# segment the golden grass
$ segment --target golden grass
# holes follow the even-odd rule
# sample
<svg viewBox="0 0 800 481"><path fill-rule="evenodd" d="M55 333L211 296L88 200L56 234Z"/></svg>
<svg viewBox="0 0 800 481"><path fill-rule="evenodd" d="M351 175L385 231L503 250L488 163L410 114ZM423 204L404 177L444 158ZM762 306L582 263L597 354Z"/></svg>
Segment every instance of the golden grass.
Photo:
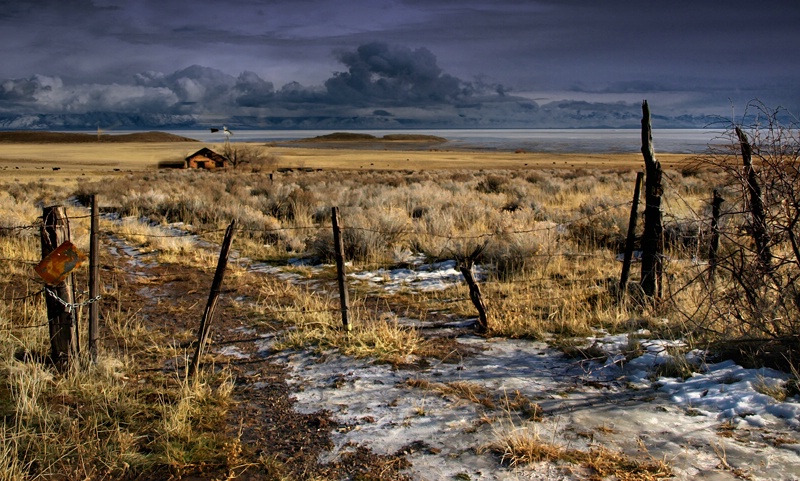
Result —
<svg viewBox="0 0 800 481"><path fill-rule="evenodd" d="M497 405L494 398L485 387L475 383L464 381L456 381L444 383L437 382L433 382L423 379L412 379L408 379L405 383L410 387L434 392L443 397L454 399L462 399L477 404L482 405L489 409L495 409Z"/></svg>
<svg viewBox="0 0 800 481"><path fill-rule="evenodd" d="M30 362L4 361L0 367L0 378L9 391L14 413L6 413L5 435L0 443L0 469L17 474L9 479L66 475L70 478L93 479L165 470L178 473L197 464L225 465L232 460L223 448L235 441L218 431L230 402L232 380L224 374L190 380L179 378L158 380L142 377L136 370L133 360L102 356L96 365L87 368L75 366L65 374L54 374L42 365Z"/></svg>
<svg viewBox="0 0 800 481"><path fill-rule="evenodd" d="M206 232L205 240L219 242L220 230L234 217L239 224L233 248L256 260L279 260L309 252L329 261L331 253L330 204L341 204L347 256L362 268L384 266L402 258L405 252L421 252L433 259L461 258L489 239L483 258L479 260L489 271L489 279L481 286L490 311L490 335L544 339L553 334L568 337L586 335L599 326L612 331L627 327L640 306L618 303L614 295L620 264L613 260L627 222L631 172L579 170L524 171L496 170L484 173L463 169L456 171L429 171L413 174L397 172L319 172L281 175L273 182L261 174L245 172L162 172L80 186L80 192L101 191L102 205L108 205L131 217L118 224L104 223L105 227L147 251L156 251L158 262L214 266L214 255L198 256L196 246L189 238L170 237L140 218L159 223L185 221ZM710 184L698 174L687 180L681 199L694 204L706 195ZM460 316L474 316L474 309L468 301L446 307ZM676 280L692 276L691 268L682 273L670 265L670 273ZM453 152L414 152L418 155L449 155ZM453 295L466 298L466 290L458 287ZM687 290L682 295L701 294L697 289ZM18 196L25 197L34 187L27 187ZM428 303L431 295L421 296L422 304ZM387 160L398 152L386 150ZM490 154L458 152L467 156ZM328 150L310 149L315 155ZM376 154L361 150L358 155Z"/></svg>
<svg viewBox="0 0 800 481"><path fill-rule="evenodd" d="M753 389L762 394L768 395L779 402L784 402L789 395L789 390L784 383L776 382L768 382L763 376L759 376L755 384L753 385ZM789 382L785 383L789 385Z"/></svg>
<svg viewBox="0 0 800 481"><path fill-rule="evenodd" d="M126 218L117 223L104 222L103 224L112 227L114 233L126 239L133 245L139 246L143 253L157 251L159 263L175 263L179 259L186 257L193 257L200 252L194 239L187 235L185 236L165 231L157 226L150 225L137 218Z"/></svg>
<svg viewBox="0 0 800 481"><path fill-rule="evenodd" d="M99 192L102 204L131 217L119 223L103 221L103 228L148 252L160 263L176 263L213 268L217 254L184 237L170 237L148 223L188 222L207 232L202 240L219 243L222 229L233 217L239 222L233 248L252 258L281 260L313 250L329 249L330 205L341 205L343 223L353 235L351 249L359 254L355 268L393 265L412 253L425 252L432 260L464 256L489 237L483 260L489 278L480 284L490 313L489 336L542 338L587 336L599 328L615 331L629 329L634 319L647 318L647 307L617 302L613 292L619 270L614 251L627 223L631 170L642 164L639 156L554 155L466 152L375 151L286 148L269 149L280 158L280 167L304 167L342 170L278 175L272 183L265 175L244 170L223 172L154 171L158 162L201 146L145 144L147 155L137 156L136 145L105 144L99 149L80 146L13 146L0 156L0 170L23 157L34 181L26 184L7 177L0 216L25 224L34 223L39 213L35 203L64 201L74 193ZM117 349L93 369L56 375L38 365L13 360L15 351L47 352L46 329L0 331L0 385L0 406L7 415L0 450L0 468L9 473L64 472L73 477L121 476L159 468L176 474L197 464L226 465L237 460L237 441L215 431L228 406L232 384L225 372L215 377L205 372L199 381L137 372L137 362L185 356L179 345L143 328L139 314L119 307L104 313L109 345ZM433 354L431 344L415 329L400 325L395 316L367 307L359 293L352 298L351 332L342 329L337 299L267 277L258 286L260 298L254 306L241 306L241 314L253 323L284 326L274 349L307 349L404 364ZM632 461L618 453L596 448L585 453L546 443L520 431L497 447L508 464L548 460L567 460L620 479L657 479L667 468ZM382 295L391 311L425 320L435 310L464 318L476 315L464 285L438 293ZM500 396L472 383L441 384L419 381L415 386L448 397L523 415L526 420L541 420L541 408L518 393ZM0 327L40 323L44 316L41 296L0 305ZM0 256L35 261L39 255L37 235L22 231L0 236ZM675 177L674 188L688 207L674 210L688 216L702 204L710 184L698 176L685 185ZM101 182L54 186L40 180L51 158L58 158L62 168L45 174L55 183L111 173ZM3 263L0 270L10 280L30 275L30 265ZM81 248L88 246L87 219L75 219L72 237ZM694 270L675 263L669 273L680 279L693 276ZM252 281L241 269L232 265L227 280ZM70 217L85 216L85 209L70 208ZM334 291L329 271L321 279ZM601 165L603 170L568 170ZM515 169L478 172L485 167ZM178 340L188 340L187 333L175 333ZM625 477L644 469L643 477ZM687 288L682 296L700 295Z"/></svg>
<svg viewBox="0 0 800 481"><path fill-rule="evenodd" d="M474 382L462 381L454 381L445 383L429 381L425 379L411 378L404 383L410 387L434 392L442 397L454 400L465 400L484 407L489 410L501 410L506 413L516 412L522 415L523 419L538 422L542 421L542 409L539 405L517 390L510 396L506 392L498 393L493 393L483 386Z"/></svg>
<svg viewBox="0 0 800 481"><path fill-rule="evenodd" d="M283 320L288 322L295 328L281 332L274 347L278 350L293 349L300 350L309 349L321 352L336 350L346 355L358 358L373 358L381 362L397 364L405 364L413 361L415 355L424 354L425 341L415 329L402 326L391 316L374 316L370 311L358 310L351 311L351 330L344 329L338 312L331 311L323 312L313 312L317 309L309 309L305 313L301 307L298 312L293 312L282 316ZM312 303L316 306L322 307L317 301Z"/></svg>
<svg viewBox="0 0 800 481"><path fill-rule="evenodd" d="M419 150L398 151L394 150L379 151L359 149L280 147L265 147L266 152L278 158L277 168L290 168L392 170L475 169L628 169L643 168L643 160L639 154L569 154ZM180 160L205 146L221 151L223 146L219 144L168 142L132 142L128 143L24 144L4 143L0 158L0 171L22 182L38 179L47 179L55 183L74 183L79 177L120 176L130 172L155 171L161 161ZM657 157L665 168L680 167L688 162L690 156L681 154L661 154Z"/></svg>
<svg viewBox="0 0 800 481"><path fill-rule="evenodd" d="M162 334L144 328L138 313L108 308L103 314L106 348L95 365L82 357L65 372L57 372L43 360L50 348L43 295L39 294L25 299L10 300L8 294L0 304L0 413L4 420L0 428L0 480L54 479L93 479L135 477L144 473L163 473L165 477L193 470L200 465L225 467L237 462L237 439L219 430L231 402L233 382L226 370L215 373L202 372L194 379L139 371L143 362L187 355L168 343ZM34 236L0 236L0 252L7 252L16 257L38 254L38 238ZM4 282L33 274L28 265L24 272L7 270L9 264L1 263L5 271L13 276L3 276ZM41 286L31 280L27 292L33 295ZM75 225L74 236L81 238L81 218ZM105 295L115 298L114 288L106 286Z"/></svg>
<svg viewBox="0 0 800 481"><path fill-rule="evenodd" d="M598 481L612 477L621 481L649 481L668 478L673 475L672 470L668 464L647 454L641 458L633 458L623 453L600 446L585 451L564 446L543 440L536 429L516 428L498 435L498 441L491 446L492 450L501 456L502 462L513 467L545 461L580 465L588 471L588 479Z"/></svg>

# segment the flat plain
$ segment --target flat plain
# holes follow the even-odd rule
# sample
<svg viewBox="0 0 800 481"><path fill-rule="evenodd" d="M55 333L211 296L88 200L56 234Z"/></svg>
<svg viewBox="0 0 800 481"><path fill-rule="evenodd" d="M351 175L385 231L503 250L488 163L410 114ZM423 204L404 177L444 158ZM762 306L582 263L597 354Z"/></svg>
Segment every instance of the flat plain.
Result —
<svg viewBox="0 0 800 481"><path fill-rule="evenodd" d="M252 143L276 158L276 168L304 168L334 170L362 169L369 170L440 170L465 169L469 170L488 169L603 169L626 170L643 168L642 155L635 153L605 154L560 154L505 151L419 150L367 150L356 145L344 146L340 143L330 147L280 146ZM219 152L224 145L198 142L30 143L1 142L0 147L0 172L5 179L12 177L24 182L42 179L50 181L67 181L81 177L95 178L110 175L120 175L130 172L155 171L161 161L179 161L205 146ZM691 156L684 154L656 154L665 168L676 168L691 160Z"/></svg>

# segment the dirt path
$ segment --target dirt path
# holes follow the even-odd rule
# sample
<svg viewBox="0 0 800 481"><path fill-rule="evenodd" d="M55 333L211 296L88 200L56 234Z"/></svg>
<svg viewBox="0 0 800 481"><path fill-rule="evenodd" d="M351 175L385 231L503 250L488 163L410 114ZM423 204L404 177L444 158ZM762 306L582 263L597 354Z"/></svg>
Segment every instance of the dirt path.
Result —
<svg viewBox="0 0 800 481"><path fill-rule="evenodd" d="M272 335L279 326L266 325L262 331L252 330L229 289L221 296L211 330L213 350L240 354L215 356L216 367L228 366L235 380L234 396L235 404L228 416L226 430L232 438L241 438L243 466L232 471L240 479L346 479L401 480L408 478L398 472L409 464L400 456L379 456L360 448L350 455L324 465L317 463L321 455L332 448L331 433L349 428L333 419L326 410L302 414L296 410L291 390L286 381L286 367L271 361L258 350L259 342ZM119 302L120 309L136 311L148 329L164 332L181 342L187 349L196 332L214 272L178 265L157 265L140 256L130 257L135 252L118 250L114 259L116 280L122 287ZM254 274L243 273L244 279L237 279L235 296L255 296L252 283L246 278ZM149 368L175 372L175 359L154 359L157 365ZM211 472L195 475L191 479L216 479L231 473Z"/></svg>

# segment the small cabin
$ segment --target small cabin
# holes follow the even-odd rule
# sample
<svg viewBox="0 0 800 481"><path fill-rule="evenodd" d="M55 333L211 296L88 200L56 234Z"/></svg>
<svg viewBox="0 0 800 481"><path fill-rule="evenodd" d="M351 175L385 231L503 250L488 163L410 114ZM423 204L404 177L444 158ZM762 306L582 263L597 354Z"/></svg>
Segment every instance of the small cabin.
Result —
<svg viewBox="0 0 800 481"><path fill-rule="evenodd" d="M206 169L210 170L228 167L229 163L228 159L224 156L215 152L208 148L204 147L198 151L186 157L184 167L189 168Z"/></svg>

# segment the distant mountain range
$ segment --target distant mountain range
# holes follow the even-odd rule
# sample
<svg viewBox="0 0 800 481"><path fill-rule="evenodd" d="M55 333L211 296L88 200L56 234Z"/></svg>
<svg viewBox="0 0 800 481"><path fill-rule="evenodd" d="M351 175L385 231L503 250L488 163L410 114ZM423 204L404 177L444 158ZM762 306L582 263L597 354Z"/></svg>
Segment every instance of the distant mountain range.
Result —
<svg viewBox="0 0 800 481"><path fill-rule="evenodd" d="M492 119L464 116L421 119L374 115L358 116L272 116L268 117L234 116L219 122L212 122L190 114L98 112L67 114L0 114L0 130L79 130L110 129L148 130L153 129L199 129L222 123L236 129L386 129L499 128L639 128L641 118L633 113L624 111L595 113L584 115L557 110L549 115L542 113L534 119ZM703 128L709 126L709 117L684 115L679 117L653 116L653 122L661 128Z"/></svg>
<svg viewBox="0 0 800 481"><path fill-rule="evenodd" d="M105 129L109 127L135 130L159 128L163 129L194 128L199 126L195 117L191 115L149 114L134 114L107 112L92 112L81 114L50 114L0 115L0 129L5 130L92 130L98 128Z"/></svg>

